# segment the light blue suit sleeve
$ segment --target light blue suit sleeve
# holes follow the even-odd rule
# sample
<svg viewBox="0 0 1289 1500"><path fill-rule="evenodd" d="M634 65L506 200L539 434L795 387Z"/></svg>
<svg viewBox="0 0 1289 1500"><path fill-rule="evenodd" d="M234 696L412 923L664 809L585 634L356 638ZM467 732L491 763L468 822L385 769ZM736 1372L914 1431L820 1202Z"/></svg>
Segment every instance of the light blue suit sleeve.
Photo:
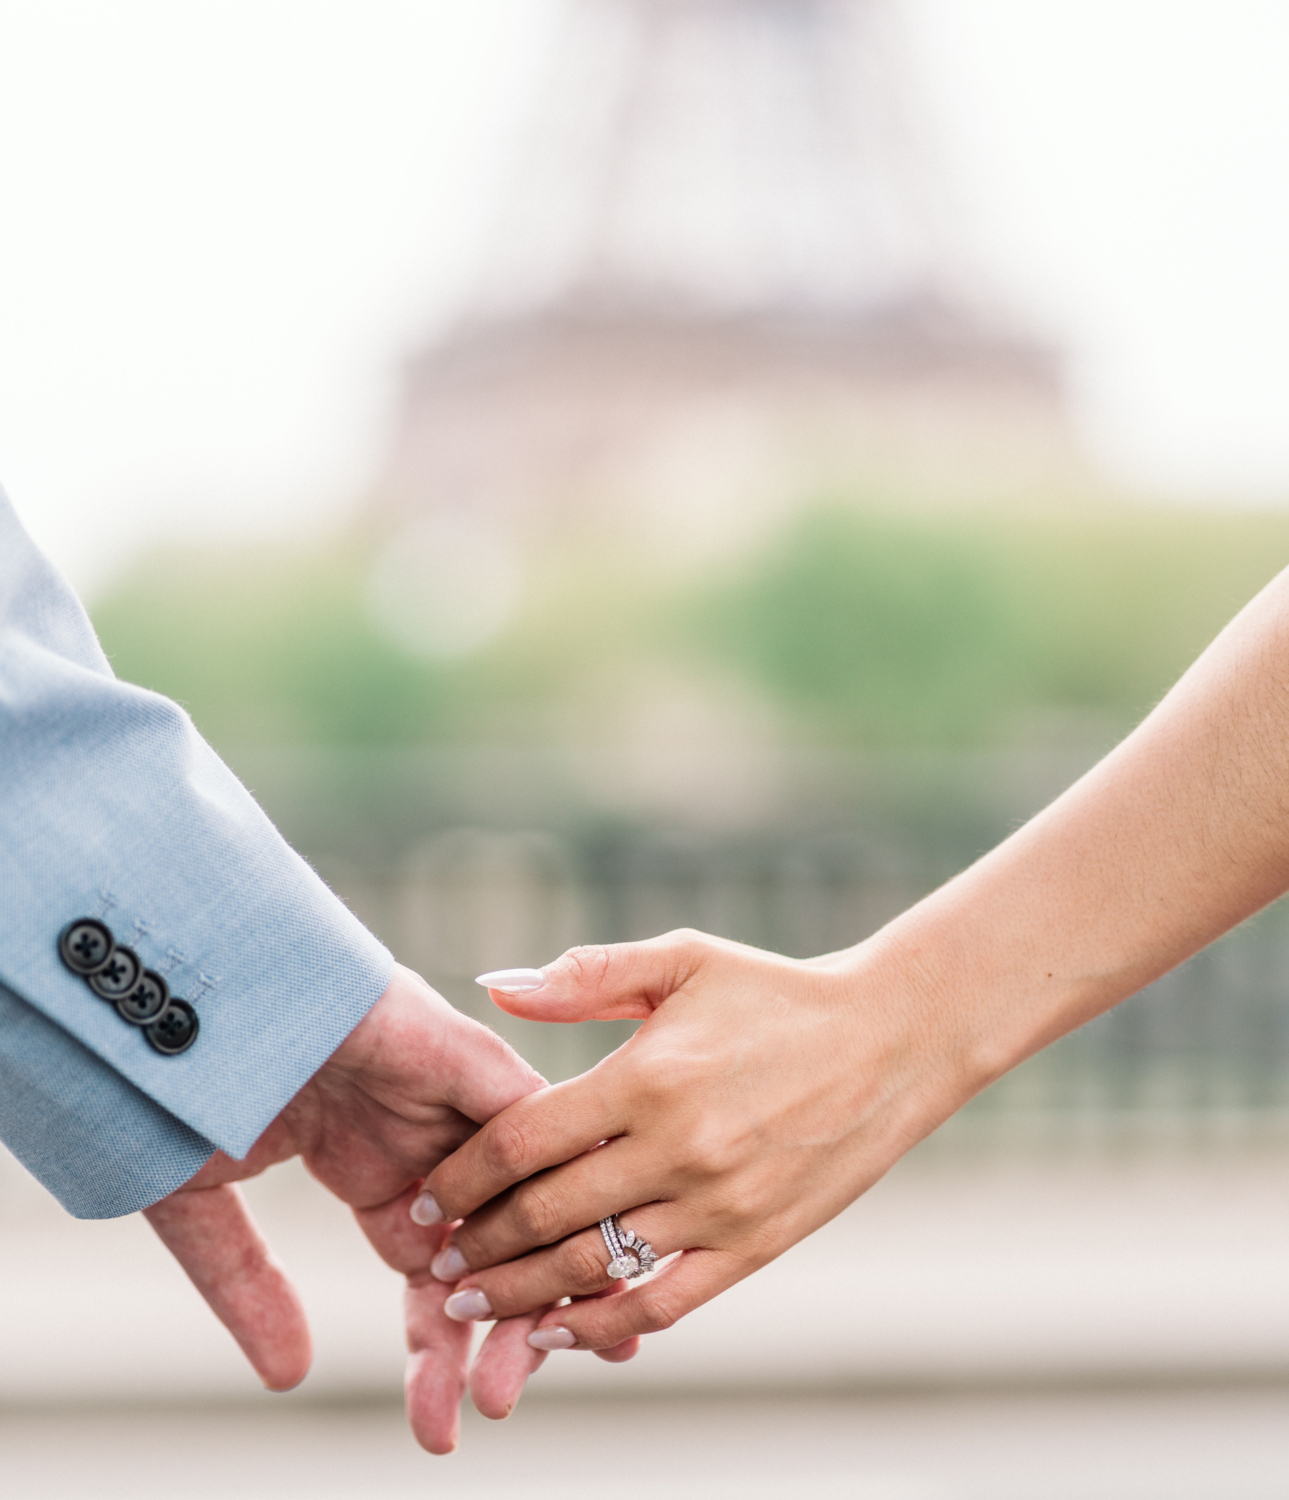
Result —
<svg viewBox="0 0 1289 1500"><path fill-rule="evenodd" d="M31 542L0 492L0 1125L0 1138L74 1215L109 1218L145 1207L187 1180L217 1147L238 1158L367 1012L389 982L394 960L284 841L175 703L115 678L83 610L67 584ZM162 1055L60 963L56 944L63 926L82 916L99 917L199 1013L200 1031L191 1049L177 1056Z"/></svg>

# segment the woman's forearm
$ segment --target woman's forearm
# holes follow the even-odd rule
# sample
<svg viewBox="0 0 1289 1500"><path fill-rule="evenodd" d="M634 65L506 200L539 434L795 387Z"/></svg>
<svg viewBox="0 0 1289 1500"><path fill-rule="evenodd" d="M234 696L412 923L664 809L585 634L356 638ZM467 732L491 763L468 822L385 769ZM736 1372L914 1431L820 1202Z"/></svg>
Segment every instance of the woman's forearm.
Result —
<svg viewBox="0 0 1289 1500"><path fill-rule="evenodd" d="M1123 1000L1289 889L1289 579L1282 573L1223 632L1135 732L1053 804L979 862L836 963L905 972L920 994L962 1028L963 1062L976 1090L1052 1040Z"/></svg>

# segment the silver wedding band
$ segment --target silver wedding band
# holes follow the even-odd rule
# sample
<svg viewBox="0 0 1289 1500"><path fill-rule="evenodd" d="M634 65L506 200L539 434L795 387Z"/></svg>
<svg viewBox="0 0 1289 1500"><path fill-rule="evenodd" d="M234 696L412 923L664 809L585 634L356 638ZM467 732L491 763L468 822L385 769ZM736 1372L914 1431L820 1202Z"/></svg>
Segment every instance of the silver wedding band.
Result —
<svg viewBox="0 0 1289 1500"><path fill-rule="evenodd" d="M614 1279L634 1279L651 1271L658 1259L651 1245L638 1239L634 1232L622 1226L617 1214L599 1221L599 1228L610 1256L607 1268L608 1275Z"/></svg>

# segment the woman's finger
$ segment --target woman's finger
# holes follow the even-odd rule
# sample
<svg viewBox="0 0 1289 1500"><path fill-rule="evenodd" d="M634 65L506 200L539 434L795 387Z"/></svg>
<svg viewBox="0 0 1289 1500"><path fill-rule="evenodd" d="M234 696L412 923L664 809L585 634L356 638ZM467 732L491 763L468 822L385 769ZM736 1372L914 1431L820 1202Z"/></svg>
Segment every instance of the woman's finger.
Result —
<svg viewBox="0 0 1289 1500"><path fill-rule="evenodd" d="M625 1362L635 1357L641 1346L641 1337L633 1336L608 1349L598 1349L593 1351L597 1357L607 1362L614 1363Z"/></svg>
<svg viewBox="0 0 1289 1500"><path fill-rule="evenodd" d="M698 1249L685 1251L638 1288L617 1295L578 1301L547 1313L529 1337L534 1346L545 1349L574 1348L608 1351L636 1336L668 1329L683 1316L749 1274L756 1267L724 1251Z"/></svg>
<svg viewBox="0 0 1289 1500"><path fill-rule="evenodd" d="M453 1230L448 1247L435 1260L436 1273L453 1282L469 1272L508 1262L543 1245L555 1245L628 1204L646 1203L669 1196L671 1171L659 1165L640 1143L629 1137L620 1137L520 1184L478 1209Z"/></svg>
<svg viewBox="0 0 1289 1500"><path fill-rule="evenodd" d="M312 1357L311 1339L300 1299L257 1228L237 1187L228 1184L178 1191L143 1211L145 1217L242 1349L265 1385L271 1390L286 1390L298 1385L308 1372Z"/></svg>
<svg viewBox="0 0 1289 1500"><path fill-rule="evenodd" d="M610 1363L619 1363L628 1361L638 1353L641 1346L641 1339L636 1335L614 1346L593 1351L598 1358ZM621 1295L623 1289L630 1283L616 1282L610 1287L600 1292L592 1294L592 1298L603 1298Z"/></svg>
<svg viewBox="0 0 1289 1500"><path fill-rule="evenodd" d="M463 1218L507 1188L541 1170L566 1161L623 1132L631 1104L613 1084L617 1074L602 1065L580 1078L527 1096L500 1113L427 1177L425 1213L434 1212L444 1219ZM698 973L714 953L729 945L686 930L644 942L572 949L542 972L540 987L512 991L492 990L493 999L512 1013L547 1020L575 1021L591 1017L645 1017Z"/></svg>
<svg viewBox="0 0 1289 1500"><path fill-rule="evenodd" d="M582 1076L520 1099L496 1116L428 1175L417 1203L422 1223L432 1216L443 1222L463 1218L502 1192L536 1173L576 1157L623 1131L631 1105L602 1066Z"/></svg>
<svg viewBox="0 0 1289 1500"><path fill-rule="evenodd" d="M475 1407L484 1416L494 1420L503 1419L512 1412L522 1393L528 1377L538 1369L547 1357L546 1351L536 1349L527 1344L527 1337L535 1329L545 1308L524 1316L498 1321L486 1336L476 1357L469 1376L469 1391ZM613 1363L624 1362L634 1357L640 1346L640 1338L633 1337L612 1348L596 1351L597 1357Z"/></svg>
<svg viewBox="0 0 1289 1500"><path fill-rule="evenodd" d="M559 1244L487 1270L471 1273L458 1283L444 1306L448 1316L467 1320L481 1320L525 1314L566 1297L586 1297L623 1284L619 1275L609 1274L610 1255L598 1227L573 1235ZM674 1205L656 1204L633 1210L628 1218L633 1231L648 1247L651 1255L660 1259L694 1242L685 1235L683 1211Z"/></svg>
<svg viewBox="0 0 1289 1500"><path fill-rule="evenodd" d="M499 976L497 985L488 987L497 1006L517 1016L551 1022L645 1018L696 972L715 945L713 939L684 929L642 942L576 947L542 970L530 971L540 982L526 978L508 982ZM480 981L486 983L495 976L483 975Z"/></svg>
<svg viewBox="0 0 1289 1500"><path fill-rule="evenodd" d="M641 1340L639 1336L634 1336L610 1348L593 1350L597 1357L607 1362L614 1363L625 1362L635 1357L641 1346Z"/></svg>

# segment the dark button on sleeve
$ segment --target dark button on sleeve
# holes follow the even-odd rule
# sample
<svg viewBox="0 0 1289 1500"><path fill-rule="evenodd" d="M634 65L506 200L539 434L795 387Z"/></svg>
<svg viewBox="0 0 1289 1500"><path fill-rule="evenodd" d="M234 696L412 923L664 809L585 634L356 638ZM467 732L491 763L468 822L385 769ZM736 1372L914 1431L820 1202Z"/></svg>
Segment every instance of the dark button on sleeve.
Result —
<svg viewBox="0 0 1289 1500"><path fill-rule="evenodd" d="M58 947L60 957L65 966L79 976L87 978L99 972L109 963L115 948L114 938L106 924L94 918L82 918L74 921L64 928L59 938Z"/></svg>
<svg viewBox="0 0 1289 1500"><path fill-rule="evenodd" d="M109 926L95 918L79 918L67 925L58 937L58 951L64 966L84 979L96 995L112 1004L121 1019L141 1029L148 1043L162 1055L177 1055L189 1049L198 1035L199 1023L195 1009L184 1000L171 997L165 977L144 967L132 948L117 945Z"/></svg>
<svg viewBox="0 0 1289 1500"><path fill-rule="evenodd" d="M90 976L88 981L92 990L103 999L115 1002L131 994L139 984L143 974L143 965L131 948L117 945L104 967Z"/></svg>
<svg viewBox="0 0 1289 1500"><path fill-rule="evenodd" d="M199 1027L198 1017L191 1005L180 999L171 999L159 1017L144 1029L145 1038L157 1051L166 1055L176 1055L188 1049L196 1039Z"/></svg>
<svg viewBox="0 0 1289 1500"><path fill-rule="evenodd" d="M115 1008L123 1020L138 1026L145 1026L160 1018L169 1001L169 992L165 979L154 971L144 970L141 978L134 990L124 997L117 1000Z"/></svg>

